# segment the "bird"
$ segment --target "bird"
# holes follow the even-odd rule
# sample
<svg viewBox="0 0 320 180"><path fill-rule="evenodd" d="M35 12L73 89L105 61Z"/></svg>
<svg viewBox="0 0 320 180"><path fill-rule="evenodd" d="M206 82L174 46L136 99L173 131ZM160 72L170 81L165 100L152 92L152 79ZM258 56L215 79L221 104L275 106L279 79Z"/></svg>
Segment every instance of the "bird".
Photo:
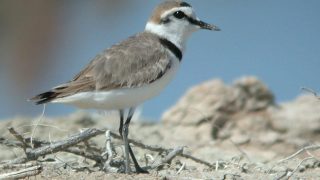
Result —
<svg viewBox="0 0 320 180"><path fill-rule="evenodd" d="M71 105L84 109L113 110L118 110L120 119L119 133L122 138L124 146L124 173L131 173L130 160L130 156L133 161L136 173L149 173L145 169L141 168L136 159L128 141L129 125L136 108L144 102L156 96L165 88L175 75L181 63L186 46L186 42L192 33L202 29L216 31L220 31L219 27L202 21L197 17L193 8L190 4L184 1L176 0L162 2L154 8L153 12L147 22L144 31L135 34L103 51L90 61L88 65L71 80L55 87L30 99L36 104L58 103Z"/></svg>

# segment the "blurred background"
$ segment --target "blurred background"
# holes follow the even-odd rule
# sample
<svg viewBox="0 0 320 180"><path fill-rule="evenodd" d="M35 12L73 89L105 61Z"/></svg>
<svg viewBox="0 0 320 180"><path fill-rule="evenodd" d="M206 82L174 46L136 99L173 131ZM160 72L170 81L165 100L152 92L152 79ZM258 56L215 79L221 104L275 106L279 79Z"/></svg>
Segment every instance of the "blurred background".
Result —
<svg viewBox="0 0 320 180"><path fill-rule="evenodd" d="M230 83L235 79L247 75L254 75L264 81L275 94L277 102L283 102L294 98L301 93L300 87L308 87L318 91L320 83L320 25L319 21L320 13L320 0L303 1L299 0L270 0L266 1L248 0L189 0L188 2L194 7L199 17L205 21L219 26L223 30L219 32L200 31L196 33L190 38L180 71L173 81L160 96L145 103L143 110L143 116L152 119L159 119L162 113L176 102L189 87L213 78L218 78ZM89 1L83 0L58 1L52 0L30 0L26 1L18 0L0 0L0 119L21 115L33 116L41 114L42 106L36 106L27 101L28 98L69 80L81 69L98 53L104 49L144 29L145 24L154 7L162 1L158 0L93 0ZM60 116L75 111L72 107L52 104L46 107L46 116Z"/></svg>

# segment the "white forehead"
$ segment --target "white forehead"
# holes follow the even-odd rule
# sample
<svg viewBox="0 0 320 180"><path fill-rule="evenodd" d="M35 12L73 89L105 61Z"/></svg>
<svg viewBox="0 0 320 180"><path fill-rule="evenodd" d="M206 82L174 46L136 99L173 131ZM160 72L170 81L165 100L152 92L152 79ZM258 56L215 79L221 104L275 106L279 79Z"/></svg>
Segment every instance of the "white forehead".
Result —
<svg viewBox="0 0 320 180"><path fill-rule="evenodd" d="M190 17L194 17L196 16L194 11L192 7L176 7L169 10L163 12L165 13L162 13L161 18L161 19L165 18L169 15L172 14L177 11L183 11L186 15Z"/></svg>

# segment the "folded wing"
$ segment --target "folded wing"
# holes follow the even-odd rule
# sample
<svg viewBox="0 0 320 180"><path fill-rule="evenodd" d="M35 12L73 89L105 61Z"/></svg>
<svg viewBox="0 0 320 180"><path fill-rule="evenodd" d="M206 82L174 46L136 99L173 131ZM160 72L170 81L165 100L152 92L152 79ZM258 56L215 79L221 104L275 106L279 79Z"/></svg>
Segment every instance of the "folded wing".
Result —
<svg viewBox="0 0 320 180"><path fill-rule="evenodd" d="M91 61L89 65L78 74L70 81L64 84L58 86L47 92L37 95L31 99L37 104L47 103L55 99L69 96L80 92L97 91L106 91L115 89L140 87L151 83L162 77L165 72L170 68L171 62L167 56L166 49L160 44L158 36L144 32L131 37L119 44L115 45L99 54Z"/></svg>

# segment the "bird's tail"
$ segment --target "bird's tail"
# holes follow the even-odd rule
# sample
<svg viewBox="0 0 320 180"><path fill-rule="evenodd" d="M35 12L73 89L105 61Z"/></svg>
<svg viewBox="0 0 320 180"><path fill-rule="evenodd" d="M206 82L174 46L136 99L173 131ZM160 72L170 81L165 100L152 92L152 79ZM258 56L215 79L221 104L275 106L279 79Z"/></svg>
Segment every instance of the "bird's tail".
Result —
<svg viewBox="0 0 320 180"><path fill-rule="evenodd" d="M59 93L55 92L52 89L51 91L45 92L35 96L36 97L31 98L30 101L34 101L36 105L38 105L48 103L55 99L57 98L55 97L57 97Z"/></svg>

